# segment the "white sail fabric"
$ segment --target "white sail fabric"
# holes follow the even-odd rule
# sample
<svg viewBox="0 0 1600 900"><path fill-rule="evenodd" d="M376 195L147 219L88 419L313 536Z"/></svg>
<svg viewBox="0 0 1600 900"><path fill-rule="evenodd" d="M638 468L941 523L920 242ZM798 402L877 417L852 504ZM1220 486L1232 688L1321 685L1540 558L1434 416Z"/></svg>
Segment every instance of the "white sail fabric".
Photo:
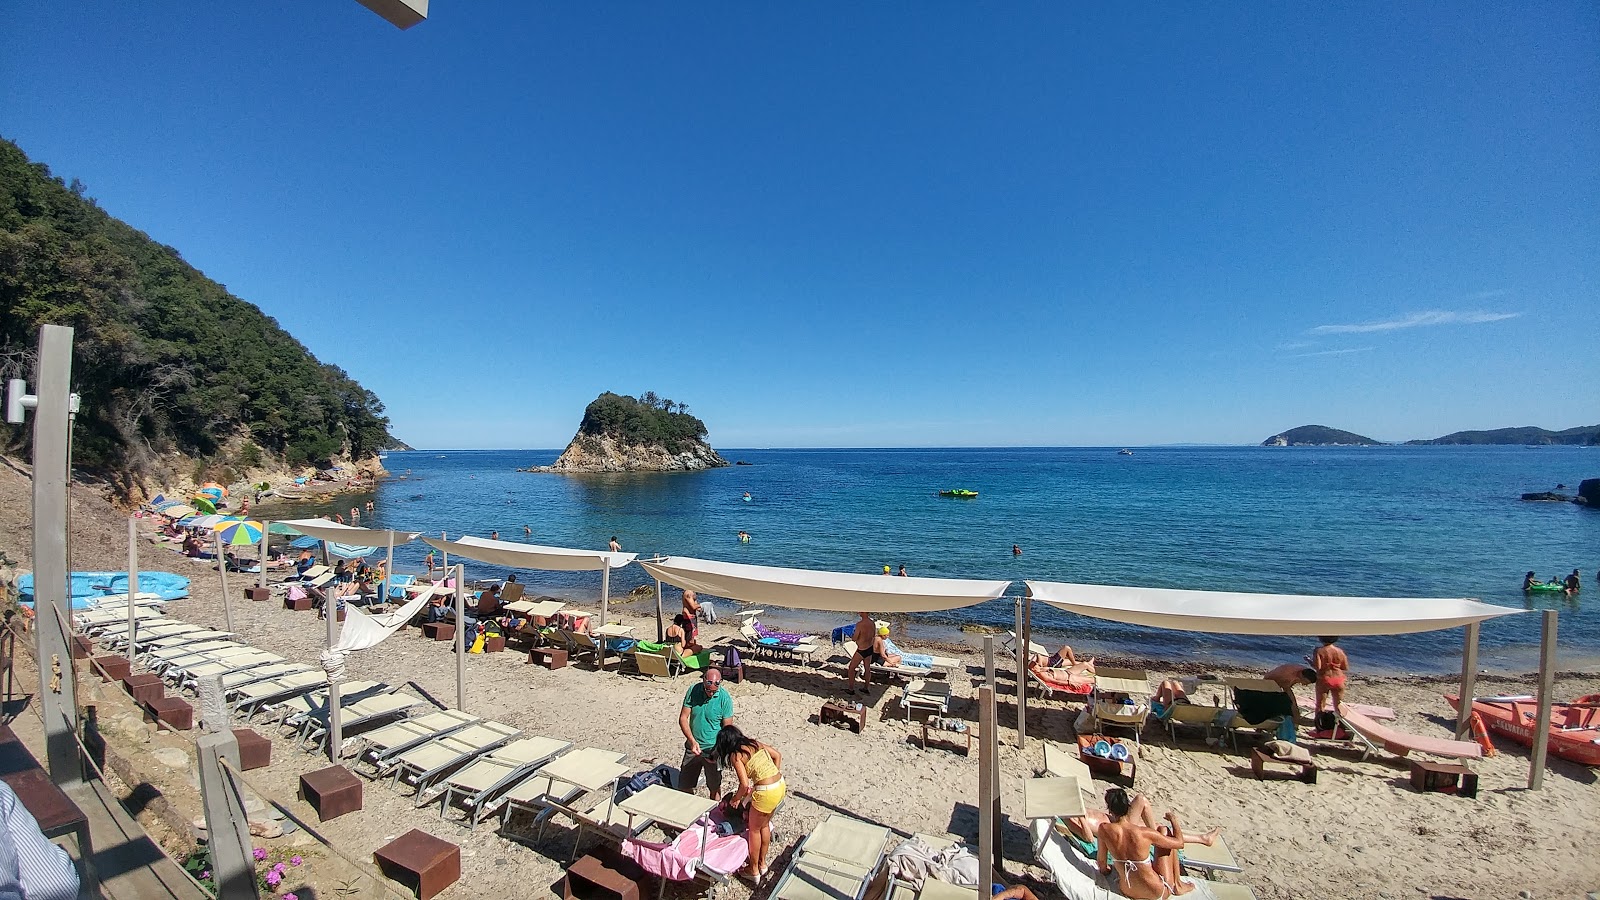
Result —
<svg viewBox="0 0 1600 900"><path fill-rule="evenodd" d="M1027 581L1028 594L1034 599L1072 613L1129 624L1197 632L1299 636L1389 635L1447 629L1523 611L1461 598L1376 598L1222 592Z"/></svg>
<svg viewBox="0 0 1600 900"><path fill-rule="evenodd" d="M933 611L964 607L1001 597L1009 586L1010 581L970 580L847 573L740 564L683 557L669 557L639 562L652 577L669 584L715 596L791 608L846 612L864 611L874 613Z"/></svg>
<svg viewBox="0 0 1600 900"><path fill-rule="evenodd" d="M559 571L582 571L620 568L634 561L638 554L550 547L466 536L454 541L424 537L426 543L450 555L517 569L533 569Z"/></svg>
<svg viewBox="0 0 1600 900"><path fill-rule="evenodd" d="M339 640L330 650L341 654L369 649L385 640L417 615L437 593L446 590L440 585L431 585L397 610L380 614L368 614L352 605L346 604L346 617L341 630Z"/></svg>
<svg viewBox="0 0 1600 900"><path fill-rule="evenodd" d="M395 531L384 529L371 529L346 525L324 519L280 520L274 523L292 528L297 532L326 541L356 546L383 547L392 538L395 545L402 545L418 538L421 532Z"/></svg>

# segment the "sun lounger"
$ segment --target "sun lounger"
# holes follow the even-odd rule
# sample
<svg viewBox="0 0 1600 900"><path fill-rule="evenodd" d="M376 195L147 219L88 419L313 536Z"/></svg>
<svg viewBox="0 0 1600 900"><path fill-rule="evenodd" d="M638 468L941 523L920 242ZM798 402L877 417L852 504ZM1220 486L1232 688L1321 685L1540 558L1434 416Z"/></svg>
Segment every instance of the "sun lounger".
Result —
<svg viewBox="0 0 1600 900"><path fill-rule="evenodd" d="M629 769L621 762L623 754L596 748L583 748L565 754L514 785L503 794L500 830L502 836L522 843L537 844L542 836L543 828L556 811L571 813L573 803L585 793L614 788L616 781ZM512 815L520 811L533 813L538 828L532 840L510 831L509 825ZM610 792L600 797L594 808L603 805L614 808Z"/></svg>
<svg viewBox="0 0 1600 900"><path fill-rule="evenodd" d="M938 675L943 675L960 667L960 661L952 658L937 656L932 656L933 666L923 667L906 665L890 666L875 663L871 666L874 673L910 679L924 679ZM857 646L854 641L844 641L843 646L845 653L852 657L857 653Z"/></svg>
<svg viewBox="0 0 1600 900"><path fill-rule="evenodd" d="M416 788L414 806L420 807L428 798L429 791L435 782L479 756L503 745L516 738L522 732L512 726L492 721L483 721L468 726L444 737L418 745L406 751L392 755L385 760L386 768L380 769L375 777L382 777L392 772L396 786L408 781Z"/></svg>
<svg viewBox="0 0 1600 900"><path fill-rule="evenodd" d="M819 638L808 636L797 642L787 642L761 637L755 628L755 619L746 617L741 624L740 631L742 637L755 656L806 664L823 649Z"/></svg>
<svg viewBox="0 0 1600 900"><path fill-rule="evenodd" d="M586 633L562 630L558 630L556 634L564 644L569 654L569 662L576 662L586 657L598 662L600 647L593 637Z"/></svg>
<svg viewBox="0 0 1600 900"><path fill-rule="evenodd" d="M1119 669L1106 667L1095 672L1095 688L1086 711L1096 731L1109 727L1124 728L1132 731L1136 744L1140 746L1142 732L1150 711L1148 673L1144 670ZM1127 696L1126 702L1117 698Z"/></svg>
<svg viewBox="0 0 1600 900"><path fill-rule="evenodd" d="M909 722L913 710L925 710L931 715L945 715L948 711L952 688L948 682L931 682L921 679L910 682L905 686L900 703Z"/></svg>
<svg viewBox="0 0 1600 900"><path fill-rule="evenodd" d="M888 829L834 813L825 818L800 844L770 896L776 900L862 900L869 884L881 868L890 833Z"/></svg>
<svg viewBox="0 0 1600 900"><path fill-rule="evenodd" d="M1104 886L1097 876L1096 863L1070 847L1068 839L1056 833L1048 819L1037 819L1030 826L1036 860L1050 872L1060 893L1070 900L1123 900L1122 895ZM1247 886L1187 877L1196 889L1183 896L1204 900L1256 900L1253 891Z"/></svg>
<svg viewBox="0 0 1600 900"><path fill-rule="evenodd" d="M76 615L74 620L78 627L85 631L97 631L119 623L126 625L128 613L125 605L104 605ZM141 600L136 606L134 613L135 619L139 621L164 618L163 607L160 603L147 603Z"/></svg>
<svg viewBox="0 0 1600 900"><path fill-rule="evenodd" d="M1464 760L1482 758L1482 747L1475 742L1416 735L1397 731L1386 726L1355 710L1351 704L1339 704L1338 717L1345 727L1359 737L1363 746L1363 758L1379 747L1403 759L1409 752L1419 752L1444 758Z"/></svg>
<svg viewBox="0 0 1600 900"><path fill-rule="evenodd" d="M234 713L243 713L247 722L262 708L299 695L307 694L327 684L326 674L319 669L282 676L259 682L243 685L229 692L229 697Z"/></svg>
<svg viewBox="0 0 1600 900"><path fill-rule="evenodd" d="M1043 677L1030 667L1026 670L1028 682L1039 689L1040 699L1051 699L1057 692L1067 695L1065 699L1085 699L1093 690L1094 685L1092 676L1073 672L1066 669L1043 669L1047 676Z"/></svg>
<svg viewBox="0 0 1600 900"><path fill-rule="evenodd" d="M424 704L424 700L409 694L396 692L362 698L346 705L342 693L340 715L341 739L348 739L359 729L404 715L412 709ZM314 712L306 718L300 734L307 750L318 749L329 736L329 724L326 710L319 713Z"/></svg>
<svg viewBox="0 0 1600 900"><path fill-rule="evenodd" d="M1222 726L1220 720L1226 717L1232 710L1212 706L1186 703L1176 703L1162 711L1156 720L1166 727L1174 745L1177 741L1178 728L1186 728L1203 730L1205 739L1210 741L1213 727Z"/></svg>
<svg viewBox="0 0 1600 900"><path fill-rule="evenodd" d="M190 643L222 639L230 639L236 636L233 632L211 630L198 626L191 626L190 630L172 631L157 635L148 635L141 629L135 638L134 645L140 653L153 649L181 646Z"/></svg>
<svg viewBox="0 0 1600 900"><path fill-rule="evenodd" d="M232 691L257 682L271 680L295 675L320 673L321 669L306 665L286 661L268 664L223 674L221 681L224 692ZM194 685L197 693L198 686Z"/></svg>
<svg viewBox="0 0 1600 900"><path fill-rule="evenodd" d="M307 718L317 713L326 713L328 704L327 690L320 690L315 693L300 692L268 707L274 713L278 726L297 733L301 731ZM341 704L347 704L371 695L392 692L398 689L382 683L369 681L345 682L341 686Z"/></svg>
<svg viewBox="0 0 1600 900"><path fill-rule="evenodd" d="M248 645L235 640L216 639L191 646L170 647L155 649L144 655L145 664L155 670L159 671L175 663L182 663L190 657L195 657L215 651L229 649L255 649Z"/></svg>
<svg viewBox="0 0 1600 900"><path fill-rule="evenodd" d="M664 650L660 652L649 652L636 649L631 655L638 673L645 676L670 678L674 675L670 662Z"/></svg>
<svg viewBox="0 0 1600 900"><path fill-rule="evenodd" d="M1362 715L1375 720L1392 721L1397 718L1397 712L1392 708L1350 703L1346 705ZM1297 706L1303 712L1308 714L1314 711L1315 697L1297 695Z"/></svg>
<svg viewBox="0 0 1600 900"><path fill-rule="evenodd" d="M263 652L239 654L224 658L195 664L181 669L169 670L167 674L172 677L180 689L187 688L198 690L199 679L214 676L222 676L263 666L284 663L283 658L275 654Z"/></svg>
<svg viewBox="0 0 1600 900"><path fill-rule="evenodd" d="M481 720L478 716L447 709L389 724L360 735L361 748L356 754L358 761L371 763L377 772L383 770L387 758L433 740L446 736Z"/></svg>
<svg viewBox="0 0 1600 900"><path fill-rule="evenodd" d="M637 837L654 824L654 820L643 816L633 815L617 806L611 797L599 797L587 809L581 810L553 801L546 801L551 810L567 817L574 823L574 845L569 857L569 863L576 859L577 852L585 834L594 833L620 845L624 840Z"/></svg>
<svg viewBox="0 0 1600 900"><path fill-rule="evenodd" d="M1277 683L1269 680L1248 678L1229 678L1224 680L1232 692L1236 714L1227 721L1225 727L1228 738L1237 752L1240 736L1257 739L1274 737L1293 711L1290 698ZM1258 718L1254 723L1247 720L1250 715Z"/></svg>
<svg viewBox="0 0 1600 900"><path fill-rule="evenodd" d="M537 736L515 740L477 759L443 780L440 813L442 819L452 802L459 801L469 813L469 827L475 827L486 810L496 804L498 795L571 746L570 742Z"/></svg>

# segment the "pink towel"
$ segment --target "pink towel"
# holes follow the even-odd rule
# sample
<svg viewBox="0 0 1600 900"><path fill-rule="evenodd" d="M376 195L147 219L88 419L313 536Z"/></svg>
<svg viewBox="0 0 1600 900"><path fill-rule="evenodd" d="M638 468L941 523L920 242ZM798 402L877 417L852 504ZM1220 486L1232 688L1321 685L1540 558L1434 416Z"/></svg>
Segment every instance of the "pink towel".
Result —
<svg viewBox="0 0 1600 900"><path fill-rule="evenodd" d="M743 834L717 835L708 827L702 827L703 821L679 834L671 843L653 842L635 838L627 838L623 844L623 855L650 873L671 881L687 881L693 879L699 866L703 865L719 874L729 874L748 862L748 843ZM702 834L710 834L710 840L705 849L704 859L700 858Z"/></svg>

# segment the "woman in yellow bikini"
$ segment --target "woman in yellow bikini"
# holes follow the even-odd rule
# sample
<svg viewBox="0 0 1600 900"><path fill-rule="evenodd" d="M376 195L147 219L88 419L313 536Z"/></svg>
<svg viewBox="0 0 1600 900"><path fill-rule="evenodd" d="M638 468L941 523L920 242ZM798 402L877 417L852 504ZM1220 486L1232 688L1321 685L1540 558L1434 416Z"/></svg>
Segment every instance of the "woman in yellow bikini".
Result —
<svg viewBox="0 0 1600 900"><path fill-rule="evenodd" d="M739 873L759 879L764 878L767 872L765 861L771 838L770 820L786 795L786 786L781 773L782 754L771 746L747 737L736 725L724 725L718 734L714 753L724 767L732 767L739 779L739 787L733 798L734 807L746 806L748 830L748 865Z"/></svg>

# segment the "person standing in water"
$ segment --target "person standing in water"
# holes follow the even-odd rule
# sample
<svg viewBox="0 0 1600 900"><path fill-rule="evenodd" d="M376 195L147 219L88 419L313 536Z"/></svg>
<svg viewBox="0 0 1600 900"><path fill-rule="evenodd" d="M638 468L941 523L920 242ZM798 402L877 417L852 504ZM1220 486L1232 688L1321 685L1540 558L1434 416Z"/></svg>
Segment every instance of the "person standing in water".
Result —
<svg viewBox="0 0 1600 900"><path fill-rule="evenodd" d="M616 553L621 552L622 548L617 538L617 536L613 535L608 544L610 552Z"/></svg>
<svg viewBox="0 0 1600 900"><path fill-rule="evenodd" d="M907 575L906 567L902 563L898 569L897 576L902 577L906 577Z"/></svg>
<svg viewBox="0 0 1600 900"><path fill-rule="evenodd" d="M1013 556L1022 556L1022 550L1018 544L1013 544L1012 550Z"/></svg>

